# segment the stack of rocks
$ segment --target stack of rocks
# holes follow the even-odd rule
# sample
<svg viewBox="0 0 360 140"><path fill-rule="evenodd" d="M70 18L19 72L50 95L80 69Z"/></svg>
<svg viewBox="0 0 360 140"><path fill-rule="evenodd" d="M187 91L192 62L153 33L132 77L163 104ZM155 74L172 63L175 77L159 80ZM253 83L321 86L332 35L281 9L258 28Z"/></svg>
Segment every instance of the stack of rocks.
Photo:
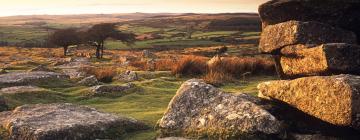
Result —
<svg viewBox="0 0 360 140"><path fill-rule="evenodd" d="M294 80L283 80L261 83L258 87L260 91L259 96L276 100L286 104L315 118L335 126L343 127L347 127L360 130L360 76L355 76L360 74L360 46L357 45L360 40L360 1L350 0L326 0L322 1L312 0L272 0L260 6L259 11L263 24L263 30L260 43L260 52L274 55L278 71L282 78L299 78Z"/></svg>
<svg viewBox="0 0 360 140"><path fill-rule="evenodd" d="M326 0L322 1L310 0L305 1L297 0L273 0L264 4L259 7L259 13L263 23L263 30L260 42L260 52L274 55L279 74L284 78L298 78L304 76L328 75L337 74L360 74L360 48L357 44L360 36L360 16L356 16L360 14L360 2L352 0Z"/></svg>

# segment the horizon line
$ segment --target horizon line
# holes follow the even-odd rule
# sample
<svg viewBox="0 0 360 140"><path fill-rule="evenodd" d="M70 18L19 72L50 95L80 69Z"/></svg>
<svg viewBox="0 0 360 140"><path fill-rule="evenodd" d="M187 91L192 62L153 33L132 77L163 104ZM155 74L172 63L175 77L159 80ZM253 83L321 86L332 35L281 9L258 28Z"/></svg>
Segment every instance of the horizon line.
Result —
<svg viewBox="0 0 360 140"><path fill-rule="evenodd" d="M120 13L83 13L65 14L28 14L10 15L3 15L5 16L0 15L1 18L6 17L11 17L28 16L63 16L80 15L107 15L124 14L258 14L258 12L134 12L124 13L118 12Z"/></svg>

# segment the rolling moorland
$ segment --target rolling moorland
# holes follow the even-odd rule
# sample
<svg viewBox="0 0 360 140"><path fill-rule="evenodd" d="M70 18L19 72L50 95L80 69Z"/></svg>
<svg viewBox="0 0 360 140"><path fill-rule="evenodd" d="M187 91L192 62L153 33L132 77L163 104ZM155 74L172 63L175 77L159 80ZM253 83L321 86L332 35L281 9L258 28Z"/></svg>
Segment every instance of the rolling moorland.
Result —
<svg viewBox="0 0 360 140"><path fill-rule="evenodd" d="M258 45L261 28L261 22L257 14L242 13L238 14L154 14L137 13L133 14L95 15L49 16L28 16L0 17L0 73L24 72L29 71L50 71L69 75L70 79L32 83L42 91L35 94L27 90L14 94L1 94L11 109L24 104L51 103L70 103L90 106L102 111L128 117L132 117L152 127L144 131L125 134L122 139L156 139L156 131L152 129L163 115L170 101L182 83L191 78L201 78L228 92L237 93L241 92L256 95L258 91L256 87L260 82L278 79L275 73L274 63L271 58L258 52ZM100 59L95 58L95 48L90 46L73 46L69 48L68 55L64 57L62 48L55 47L47 42L49 35L56 30L72 27L80 30L88 28L98 23L117 23L117 29L122 31L136 34L136 42L130 45L111 39L106 40L104 57ZM92 87L78 82L92 74L103 85L125 85L131 83L131 87L123 91L97 95L91 92ZM0 137L8 135L0 127ZM220 59L225 63L216 63Z"/></svg>

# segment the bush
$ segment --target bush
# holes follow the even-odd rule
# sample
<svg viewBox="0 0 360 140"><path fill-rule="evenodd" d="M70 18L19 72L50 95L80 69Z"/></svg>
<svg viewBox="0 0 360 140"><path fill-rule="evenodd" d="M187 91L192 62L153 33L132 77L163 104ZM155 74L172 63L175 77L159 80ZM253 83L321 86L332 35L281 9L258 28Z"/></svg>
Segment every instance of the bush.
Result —
<svg viewBox="0 0 360 140"><path fill-rule="evenodd" d="M205 74L207 71L207 59L203 57L196 56L190 55L192 56L186 56L180 59L172 68L172 72L173 74L182 76L185 75L193 76Z"/></svg>
<svg viewBox="0 0 360 140"><path fill-rule="evenodd" d="M157 60L155 63L155 70L160 71L171 71L173 67L177 64L177 61L176 60L168 59L160 59L162 60Z"/></svg>
<svg viewBox="0 0 360 140"><path fill-rule="evenodd" d="M87 68L82 68L82 71L86 73L88 75L93 75L101 82L107 83L111 83L114 77L117 75L116 68L112 67L104 67L100 68L90 67L85 67Z"/></svg>
<svg viewBox="0 0 360 140"><path fill-rule="evenodd" d="M241 79L245 80L246 76L252 74L274 74L275 72L274 64L272 61L261 58L255 58L251 57L247 58L240 58L236 57L226 58L214 57L210 62L212 62L208 64L208 68L209 72L202 78L207 82L216 85L220 85L221 83L234 81L233 80L234 78L238 79L243 78Z"/></svg>

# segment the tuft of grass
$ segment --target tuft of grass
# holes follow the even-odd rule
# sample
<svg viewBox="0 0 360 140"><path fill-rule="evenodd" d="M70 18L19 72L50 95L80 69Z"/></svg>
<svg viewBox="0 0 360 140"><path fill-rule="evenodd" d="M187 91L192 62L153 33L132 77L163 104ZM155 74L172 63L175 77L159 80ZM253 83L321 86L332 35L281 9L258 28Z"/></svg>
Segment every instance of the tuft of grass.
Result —
<svg viewBox="0 0 360 140"><path fill-rule="evenodd" d="M113 80L113 79L117 74L116 68L112 67L103 67L99 68L93 67L86 67L82 68L82 71L89 75L93 75L101 82L107 83L111 83Z"/></svg>
<svg viewBox="0 0 360 140"><path fill-rule="evenodd" d="M193 76L205 74L207 71L207 58L191 55L181 58L172 68L172 73L175 75L180 75L180 76L184 75L188 75Z"/></svg>

